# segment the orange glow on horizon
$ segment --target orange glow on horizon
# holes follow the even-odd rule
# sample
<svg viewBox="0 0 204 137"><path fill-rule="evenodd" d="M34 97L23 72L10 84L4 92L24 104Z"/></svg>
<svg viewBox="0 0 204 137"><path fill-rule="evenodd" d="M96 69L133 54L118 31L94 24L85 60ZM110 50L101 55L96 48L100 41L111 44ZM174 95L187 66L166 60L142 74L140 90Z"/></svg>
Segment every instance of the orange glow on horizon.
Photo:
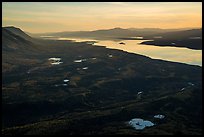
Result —
<svg viewBox="0 0 204 137"><path fill-rule="evenodd" d="M144 3L140 2L120 2L116 3L112 2L90 2L84 3L80 2L76 3L72 2L60 3L52 4L54 3L33 2L35 3L17 2L3 2L2 7L2 26L15 26L29 32L36 33L48 32L71 31L95 30L100 29L108 29L117 27L126 28L161 28L165 29L188 28L202 28L202 2L149 2Z"/></svg>

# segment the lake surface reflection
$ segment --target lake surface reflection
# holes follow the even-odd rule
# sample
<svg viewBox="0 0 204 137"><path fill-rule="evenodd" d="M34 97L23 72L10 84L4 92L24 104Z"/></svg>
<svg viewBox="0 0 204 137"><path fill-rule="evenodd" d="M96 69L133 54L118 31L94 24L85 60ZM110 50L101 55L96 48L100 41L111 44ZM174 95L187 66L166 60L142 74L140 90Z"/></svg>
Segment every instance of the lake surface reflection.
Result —
<svg viewBox="0 0 204 137"><path fill-rule="evenodd" d="M202 66L202 50L194 50L186 48L175 47L165 46L166 47L158 46L145 45L139 44L142 42L147 40L123 40L119 41L105 40L83 39L79 38L59 38L59 40L73 40L77 42L90 41L95 41L97 42L92 45L95 46L104 46L111 49L118 49L132 53L134 53L144 55L154 59L160 59L169 61L178 62L194 65L197 65ZM120 44L121 42L126 43L124 44Z"/></svg>

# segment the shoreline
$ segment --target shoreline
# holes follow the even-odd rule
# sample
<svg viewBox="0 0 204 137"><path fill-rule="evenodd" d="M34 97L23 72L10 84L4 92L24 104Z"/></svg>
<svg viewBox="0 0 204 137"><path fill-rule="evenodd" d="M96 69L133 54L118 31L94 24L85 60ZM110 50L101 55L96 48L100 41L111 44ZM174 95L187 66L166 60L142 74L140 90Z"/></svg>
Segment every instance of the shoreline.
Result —
<svg viewBox="0 0 204 137"><path fill-rule="evenodd" d="M179 44L177 44L171 43L174 41L167 41L169 40L165 41L161 41L149 40L150 41L145 41L140 43L140 44L145 45L161 46L162 46L166 47L164 46L178 47L183 47L194 50L202 50L202 46L194 47L190 45L188 46L183 46ZM182 45L182 42L181 43Z"/></svg>

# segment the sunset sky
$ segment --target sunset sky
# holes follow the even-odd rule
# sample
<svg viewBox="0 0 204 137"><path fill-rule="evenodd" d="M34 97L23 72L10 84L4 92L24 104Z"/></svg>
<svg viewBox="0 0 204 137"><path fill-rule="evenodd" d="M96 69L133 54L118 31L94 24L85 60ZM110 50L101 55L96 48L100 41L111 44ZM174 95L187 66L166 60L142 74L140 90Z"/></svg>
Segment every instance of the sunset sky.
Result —
<svg viewBox="0 0 204 137"><path fill-rule="evenodd" d="M28 32L36 33L47 32L72 31L85 30L89 30L106 29L118 27L125 28L171 28L198 28L202 27L202 2L58 2L60 3L54 2L2 2L2 26L10 26L10 25L18 27Z"/></svg>

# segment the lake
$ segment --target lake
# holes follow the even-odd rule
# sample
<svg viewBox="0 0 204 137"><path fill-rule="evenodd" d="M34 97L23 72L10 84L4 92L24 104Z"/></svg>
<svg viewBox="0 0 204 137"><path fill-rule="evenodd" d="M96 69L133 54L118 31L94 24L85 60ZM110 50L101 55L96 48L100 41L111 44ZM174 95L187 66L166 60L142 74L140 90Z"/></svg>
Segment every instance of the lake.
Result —
<svg viewBox="0 0 204 137"><path fill-rule="evenodd" d="M58 38L58 40L72 40L76 42L91 41L96 41L96 43L92 43L93 46L104 46L107 48L113 49L117 49L132 53L134 53L144 55L154 59L160 59L169 61L178 62L194 65L197 65L202 66L202 50L194 50L183 47L179 47L161 46L146 45L140 44L140 43L148 40L121 40L117 41L107 40L96 40L92 39L72 38ZM121 43L121 42L126 44L118 44Z"/></svg>

